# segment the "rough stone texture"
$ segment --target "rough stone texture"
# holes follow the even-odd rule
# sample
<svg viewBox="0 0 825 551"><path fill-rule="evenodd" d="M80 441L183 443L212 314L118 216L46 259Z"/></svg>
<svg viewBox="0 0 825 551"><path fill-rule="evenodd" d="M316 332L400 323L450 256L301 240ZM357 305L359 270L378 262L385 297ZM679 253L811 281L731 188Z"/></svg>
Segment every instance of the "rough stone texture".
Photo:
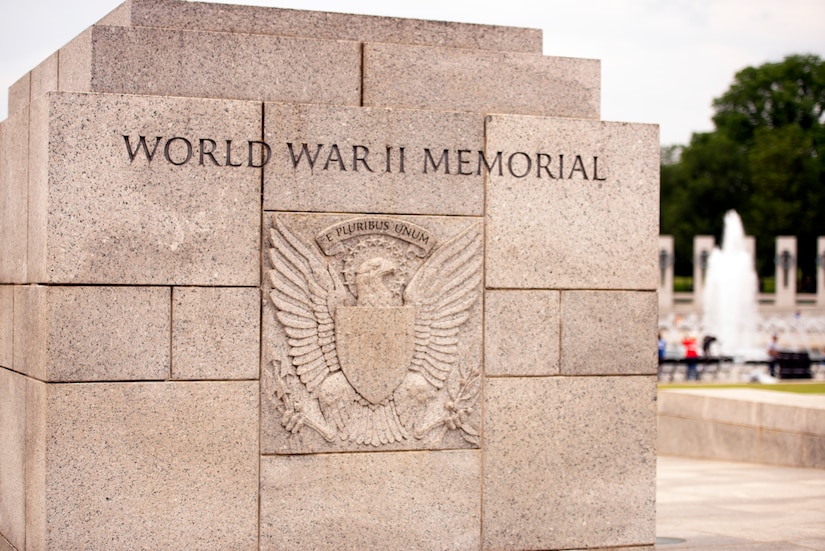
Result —
<svg viewBox="0 0 825 551"><path fill-rule="evenodd" d="M4 535L17 549L25 549L25 469L26 461L25 450L26 402L26 380L24 376L0 367L0 433L2 440L0 447L0 508L0 534Z"/></svg>
<svg viewBox="0 0 825 551"><path fill-rule="evenodd" d="M559 312L560 294L556 291L489 291L485 291L485 376L546 376L559 374L559 347L560 321Z"/></svg>
<svg viewBox="0 0 825 551"><path fill-rule="evenodd" d="M259 372L260 326L260 290L256 288L187 288L177 287L173 289L172 379L257 379Z"/></svg>
<svg viewBox="0 0 825 551"><path fill-rule="evenodd" d="M669 390L659 394L659 424L658 445L661 453L691 457L711 458L816 468L825 468L825 398L815 395L800 395L780 392L745 389L691 389L687 390Z"/></svg>
<svg viewBox="0 0 825 551"><path fill-rule="evenodd" d="M41 166L32 172L30 186L29 274L31 282L70 283L193 285L259 285L260 169L247 166L248 141L260 140L261 104L246 102L86 94L51 93L34 102L32 162ZM200 139L215 140L214 164L207 154L201 159ZM147 151L154 151L156 136L162 136L150 163L145 151L138 151L139 136L146 136ZM188 163L175 167L169 160L182 164L187 154L184 138L191 141L193 153ZM226 167L226 140L233 141L230 160L243 166ZM130 149L136 153L131 163L124 136L130 136ZM212 147L205 141L204 151Z"/></svg>
<svg viewBox="0 0 825 551"><path fill-rule="evenodd" d="M59 89L65 91L123 93L163 96L281 101L358 105L360 101L360 46L357 42L331 41L285 37L106 26L93 26L60 50Z"/></svg>
<svg viewBox="0 0 825 551"><path fill-rule="evenodd" d="M483 502L483 545L491 549L574 549L590 547L652 544L655 538L655 478L656 386L654 377L533 378L491 378L485 380L485 444Z"/></svg>
<svg viewBox="0 0 825 551"><path fill-rule="evenodd" d="M261 463L261 549L320 549L324 548L376 550L398 547L409 549L479 549L481 456L479 451L450 451L358 454L333 454L281 457L263 456Z"/></svg>
<svg viewBox="0 0 825 551"><path fill-rule="evenodd" d="M27 106L30 100L31 88L31 73L29 72L19 79L8 88L7 111L10 115Z"/></svg>
<svg viewBox="0 0 825 551"><path fill-rule="evenodd" d="M596 60L550 57L533 54L505 52L488 52L454 48L435 48L386 44L365 44L364 50L363 105L367 106L466 111L482 113L505 113L598 119L600 112L600 63Z"/></svg>
<svg viewBox="0 0 825 551"><path fill-rule="evenodd" d="M43 549L128 549L155 547L162 541L164 549L257 549L258 424L258 382L213 382L209 383L136 383L56 384L47 386L43 435L49 446L43 469L44 498L42 524L31 526L31 536L41 539Z"/></svg>
<svg viewBox="0 0 825 551"><path fill-rule="evenodd" d="M27 202L28 171L27 164L29 131L28 126L29 111L25 106L10 113L8 118L0 124L0 260L0 283L20 283L26 280L27 245L26 231L28 207Z"/></svg>
<svg viewBox="0 0 825 551"><path fill-rule="evenodd" d="M656 261L659 218L659 199L658 128L653 125L495 115L487 118L486 131L488 156L503 150L503 176L495 169L487 179L487 241L486 284L488 288L640 289L656 290L658 277ZM507 160L518 151L532 156L531 171L522 178L510 175ZM542 170L540 178L536 176L537 151L551 156L550 171L557 179L552 179ZM523 175L527 167L523 154L513 157L513 172ZM564 155L563 179L559 178L559 155ZM593 157L598 157L598 171L593 169ZM581 164L576 163L576 155L581 155Z"/></svg>
<svg viewBox="0 0 825 551"><path fill-rule="evenodd" d="M170 289L161 287L17 286L15 290L15 341L14 362L17 370L42 380L64 381L163 380L169 377L170 304Z"/></svg>
<svg viewBox="0 0 825 551"><path fill-rule="evenodd" d="M10 285L0 285L0 367L13 368L14 316L13 318L14 310L13 306L14 302L14 287Z"/></svg>
<svg viewBox="0 0 825 551"><path fill-rule="evenodd" d="M561 373L567 375L657 374L657 351L656 342L657 320L657 295L651 292L597 291L563 291L561 297Z"/></svg>
<svg viewBox="0 0 825 551"><path fill-rule="evenodd" d="M102 24L138 26L286 36L297 36L326 39L415 44L510 51L527 51L540 53L542 49L542 30L520 28L334 13L265 8L261 7L166 0L130 0L103 19Z"/></svg>
<svg viewBox="0 0 825 551"><path fill-rule="evenodd" d="M458 150L467 150L466 159L478 163L477 151L483 148L483 120L478 116L456 113L299 105L265 104L265 140L273 146L273 157L265 172L264 208L270 210L406 213L463 215L481 215L483 211L483 176L468 164L461 170L472 174L458 175ZM444 150L449 149L450 172L446 174L442 163L436 171L430 163L425 174L426 147L435 163L439 162ZM312 169L308 160L310 155L316 160ZM403 173L400 147L404 148ZM387 147L391 147L388 172ZM367 162L355 162L356 155ZM337 146L340 157L336 155L333 144ZM292 154L286 144L292 144Z"/></svg>
<svg viewBox="0 0 825 551"><path fill-rule="evenodd" d="M343 250L329 249L330 257L322 253L315 236L337 235L337 224L365 218L348 215L265 214L263 339L262 384L262 453L269 454L416 449L444 449L478 447L480 425L480 375L482 358L481 235L480 219L456 217L370 217L377 222L388 222L389 232L358 235L352 227L346 241L339 244ZM365 306L366 297L354 297L361 284L356 285L354 271L377 257L395 266L395 271L384 276L381 282L397 293L387 310ZM327 337L323 306L330 301L337 306L363 307L369 316L382 318L387 328L379 334L366 332L371 323L344 325L340 315L335 311L335 348L322 351L311 343ZM301 276L293 275L301 270L318 274L333 273L342 280L337 284L343 295L319 292L310 299L302 290ZM380 344L383 334L395 334L399 344L384 347L379 359L370 364L356 354L360 334ZM422 228L433 248L428 252L395 237L395 225ZM416 309L415 320L419 327L389 322L389 312L402 306ZM284 241L277 237L276 217L295 242L302 241L305 252L283 246ZM378 381L389 394L382 404L364 404L364 398L377 390L372 383ZM449 300L432 292L441 288L459 292ZM272 297L280 297L282 307L290 308L291 314L278 313ZM454 333L442 328L466 315ZM413 276L420 278L415 297L409 296ZM455 242L467 231L476 239ZM362 377L370 384L358 391L356 385ZM432 270L454 276L431 278ZM310 278L320 286L328 284L316 275ZM432 299L432 308L417 300L426 297ZM285 256L307 259L290 264ZM455 312L445 314L444 305L455 307ZM380 377L369 374L377 366L382 373ZM287 283L286 271L292 271L292 285ZM283 248L275 250L273 234Z"/></svg>

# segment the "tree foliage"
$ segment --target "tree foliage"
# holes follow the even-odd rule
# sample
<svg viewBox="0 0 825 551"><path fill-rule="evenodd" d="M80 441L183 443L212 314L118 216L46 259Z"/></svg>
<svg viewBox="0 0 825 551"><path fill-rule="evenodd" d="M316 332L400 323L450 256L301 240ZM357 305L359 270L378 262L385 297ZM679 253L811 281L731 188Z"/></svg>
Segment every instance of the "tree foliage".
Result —
<svg viewBox="0 0 825 551"><path fill-rule="evenodd" d="M756 237L760 275L772 275L776 235L794 235L798 237L799 265L806 276L813 277L817 235L825 235L825 75L825 63L816 55L790 55L780 62L745 68L736 74L730 88L714 102L714 132L693 134L689 146L663 149L661 172L661 231L675 237L678 273L687 275L692 271L692 238L698 234L711 234L721 238L723 216L728 209L735 209L741 216L747 232Z"/></svg>

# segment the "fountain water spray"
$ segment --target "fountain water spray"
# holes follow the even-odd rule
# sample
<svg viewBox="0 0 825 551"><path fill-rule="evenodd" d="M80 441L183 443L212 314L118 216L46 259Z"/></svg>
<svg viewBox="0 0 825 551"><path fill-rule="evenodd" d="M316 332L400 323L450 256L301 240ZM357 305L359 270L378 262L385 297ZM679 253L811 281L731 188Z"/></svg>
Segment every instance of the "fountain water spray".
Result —
<svg viewBox="0 0 825 551"><path fill-rule="evenodd" d="M731 210L725 214L722 248L714 248L708 259L703 298L704 307L703 324L705 333L717 338L719 347L723 355L738 357L764 356L764 352L755 341L758 312L757 297L758 285L753 258L746 245L745 233L740 217L735 211Z"/></svg>

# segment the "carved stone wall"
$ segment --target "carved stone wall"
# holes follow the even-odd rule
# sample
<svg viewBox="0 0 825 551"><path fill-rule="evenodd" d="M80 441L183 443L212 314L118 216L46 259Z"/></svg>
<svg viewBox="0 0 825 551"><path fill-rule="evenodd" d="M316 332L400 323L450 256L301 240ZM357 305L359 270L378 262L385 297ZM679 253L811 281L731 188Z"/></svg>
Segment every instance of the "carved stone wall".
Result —
<svg viewBox="0 0 825 551"><path fill-rule="evenodd" d="M538 30L160 0L129 0L11 86L8 119L0 123L0 525L0 549L587 549L652 549L655 537L655 344L658 274L658 129L651 125L600 121L599 61L542 56Z"/></svg>

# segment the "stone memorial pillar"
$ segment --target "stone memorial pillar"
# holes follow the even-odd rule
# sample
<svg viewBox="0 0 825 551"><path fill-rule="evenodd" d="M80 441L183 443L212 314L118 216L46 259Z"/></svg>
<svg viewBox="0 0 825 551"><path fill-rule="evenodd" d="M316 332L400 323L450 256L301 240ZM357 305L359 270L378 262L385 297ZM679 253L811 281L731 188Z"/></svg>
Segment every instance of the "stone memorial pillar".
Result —
<svg viewBox="0 0 825 551"><path fill-rule="evenodd" d="M665 235L659 235L659 278L658 301L660 312L670 311L673 307L674 301L674 247L673 236Z"/></svg>
<svg viewBox="0 0 825 551"><path fill-rule="evenodd" d="M792 236L780 236L776 238L775 275L776 286L775 293L775 304L777 307L792 308L796 307L797 251L797 244L796 237Z"/></svg>
<svg viewBox="0 0 825 551"><path fill-rule="evenodd" d="M817 280L816 278L817 288L816 302L817 306L825 306L825 237L821 236L817 240Z"/></svg>
<svg viewBox="0 0 825 551"><path fill-rule="evenodd" d="M0 125L0 533L15 549L653 549L655 538L656 321L659 140L656 125L600 121L600 65L596 60L544 56L538 30L163 0L129 0L35 68L11 88L8 119Z"/></svg>
<svg viewBox="0 0 825 551"><path fill-rule="evenodd" d="M696 235L693 241L693 261L694 265L693 272L693 306L698 312L703 306L703 295L708 259L715 245L715 240L713 236L701 235Z"/></svg>

